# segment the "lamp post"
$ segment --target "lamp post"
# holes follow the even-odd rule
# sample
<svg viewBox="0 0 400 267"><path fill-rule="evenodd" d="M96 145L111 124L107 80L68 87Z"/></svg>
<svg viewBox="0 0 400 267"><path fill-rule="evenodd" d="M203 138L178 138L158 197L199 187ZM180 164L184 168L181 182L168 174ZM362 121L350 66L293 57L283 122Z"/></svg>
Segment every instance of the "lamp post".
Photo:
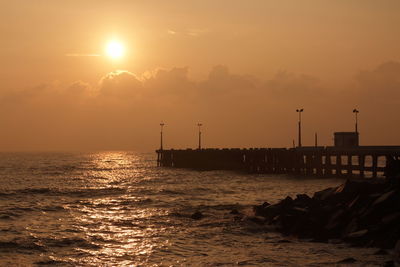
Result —
<svg viewBox="0 0 400 267"><path fill-rule="evenodd" d="M315 134L315 147L318 147L318 135L316 131Z"/></svg>
<svg viewBox="0 0 400 267"><path fill-rule="evenodd" d="M200 151L201 147L201 128L202 124L200 123L197 124L198 128L198 148Z"/></svg>
<svg viewBox="0 0 400 267"><path fill-rule="evenodd" d="M305 110L302 108L300 109L296 109L296 111L299 115L298 128L298 147L301 147L302 146L301 139L301 113Z"/></svg>
<svg viewBox="0 0 400 267"><path fill-rule="evenodd" d="M355 115L355 132L358 133L358 116L359 110L355 109L354 108L353 112Z"/></svg>
<svg viewBox="0 0 400 267"><path fill-rule="evenodd" d="M162 122L160 124L160 150L163 150L163 128L165 124L166 123Z"/></svg>

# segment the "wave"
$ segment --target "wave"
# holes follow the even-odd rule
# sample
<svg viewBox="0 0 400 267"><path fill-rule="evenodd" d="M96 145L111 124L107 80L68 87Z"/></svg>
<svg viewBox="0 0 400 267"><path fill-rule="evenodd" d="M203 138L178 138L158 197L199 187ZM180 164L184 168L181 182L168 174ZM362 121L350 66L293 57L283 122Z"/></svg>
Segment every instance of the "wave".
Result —
<svg viewBox="0 0 400 267"><path fill-rule="evenodd" d="M8 220L13 219L18 217L22 217L21 216L19 213L15 212L10 210L7 210L0 213L0 220Z"/></svg>
<svg viewBox="0 0 400 267"><path fill-rule="evenodd" d="M4 214L0 214L0 220L13 220L15 216L14 215Z"/></svg>
<svg viewBox="0 0 400 267"><path fill-rule="evenodd" d="M77 190L65 191L60 192L60 194L65 195L80 197L96 197L110 195L116 195L123 194L127 192L126 189L121 188L117 187L112 187L108 188L94 188Z"/></svg>
<svg viewBox="0 0 400 267"><path fill-rule="evenodd" d="M114 238L105 238L102 236L98 235L96 236L92 236L91 239L93 242L112 244L122 244L122 242L120 242Z"/></svg>
<svg viewBox="0 0 400 267"><path fill-rule="evenodd" d="M111 222L114 226L123 227L132 227L143 228L147 228L139 223L135 222L131 220L115 220Z"/></svg>
<svg viewBox="0 0 400 267"><path fill-rule="evenodd" d="M153 200L149 198L145 198L147 199L142 199L126 200L122 201L117 204L127 206L134 205L139 205L148 204L153 202Z"/></svg>
<svg viewBox="0 0 400 267"><path fill-rule="evenodd" d="M92 166L85 166L63 165L57 165L55 166L46 166L30 167L26 169L29 173L30 172L52 175L52 174L57 175L62 175L71 174L77 172L94 172L122 170L137 170L145 167L141 166L132 165L124 166L118 166L120 165L112 166L106 166L102 167ZM105 163L112 163L112 161L108 162Z"/></svg>
<svg viewBox="0 0 400 267"><path fill-rule="evenodd" d="M60 239L54 238L49 238L41 240L47 247L69 247L73 248L75 247L93 249L97 249L101 248L100 246L93 243L83 238L75 237L71 237L73 238L58 238Z"/></svg>
<svg viewBox="0 0 400 267"><path fill-rule="evenodd" d="M36 265L48 265L50 266L61 265L65 266L67 264L66 262L52 259L47 259L49 260L43 260L35 262ZM73 266L72 264L68 264L68 266Z"/></svg>
<svg viewBox="0 0 400 267"><path fill-rule="evenodd" d="M159 194L172 195L185 195L186 193L181 191L177 191L166 189L162 189L158 191Z"/></svg>
<svg viewBox="0 0 400 267"><path fill-rule="evenodd" d="M85 197L95 197L108 195L121 194L126 193L126 189L121 188L117 187L112 187L108 188L92 188L73 190L62 190L55 188L33 188L25 189L10 191L6 191L0 192L0 197L7 197L5 198L32 195L38 195L61 196Z"/></svg>
<svg viewBox="0 0 400 267"><path fill-rule="evenodd" d="M14 220L22 216L27 213L36 211L53 212L64 211L65 209L64 207L56 205L57 206L52 206L36 207L32 208L28 207L12 207L4 210L0 212L0 220Z"/></svg>
<svg viewBox="0 0 400 267"><path fill-rule="evenodd" d="M37 210L35 208L27 207L11 207L13 208L8 209L12 211L23 212L28 212Z"/></svg>
<svg viewBox="0 0 400 267"><path fill-rule="evenodd" d="M3 250L3 251L6 250L6 251L10 250L14 251L15 250L31 250L43 252L46 251L45 247L39 244L35 241L26 240L22 241L21 240L17 241L18 240L14 240L12 241L0 241L0 251Z"/></svg>
<svg viewBox="0 0 400 267"><path fill-rule="evenodd" d="M56 206L45 206L40 208L41 211L50 212L54 212L66 210L65 209L63 206L58 206L58 205Z"/></svg>

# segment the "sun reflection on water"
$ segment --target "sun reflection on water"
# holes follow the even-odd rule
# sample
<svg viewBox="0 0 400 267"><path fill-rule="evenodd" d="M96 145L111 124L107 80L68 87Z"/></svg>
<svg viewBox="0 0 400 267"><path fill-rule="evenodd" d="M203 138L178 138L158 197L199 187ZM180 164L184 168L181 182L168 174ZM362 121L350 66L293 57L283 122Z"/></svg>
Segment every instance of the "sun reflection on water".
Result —
<svg viewBox="0 0 400 267"><path fill-rule="evenodd" d="M85 174L85 176L90 177L97 179L97 183L108 184L114 182L116 183L123 179L129 178L133 178L141 176L140 169L140 158L137 154L129 152L98 152L90 155L90 163L89 163L92 167Z"/></svg>
<svg viewBox="0 0 400 267"><path fill-rule="evenodd" d="M138 156L133 153L121 152L103 152L91 154L89 163L91 167L85 174L90 182L86 187L97 188L118 188L124 185L124 191L120 194L86 199L78 204L72 214L80 231L85 233L86 237L97 249L80 248L81 251L97 258L99 263L107 259L111 262L118 260L121 266L128 265L139 261L146 262L160 242L160 235L165 229L154 226L154 217L168 215L167 211L153 207L151 201L129 189L135 186L136 180L142 178L143 174L140 169L143 164ZM97 260L92 259L90 264L96 264Z"/></svg>

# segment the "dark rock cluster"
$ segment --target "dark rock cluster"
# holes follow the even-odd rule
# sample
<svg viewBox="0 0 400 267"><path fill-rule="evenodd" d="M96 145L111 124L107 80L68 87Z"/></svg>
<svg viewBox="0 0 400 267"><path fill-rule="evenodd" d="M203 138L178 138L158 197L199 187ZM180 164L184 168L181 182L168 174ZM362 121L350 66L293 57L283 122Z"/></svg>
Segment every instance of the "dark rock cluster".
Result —
<svg viewBox="0 0 400 267"><path fill-rule="evenodd" d="M273 205L266 203L254 207L255 217L260 222L275 226L280 231L285 234L296 236L300 238L310 238L317 241L340 240L359 246L368 246L384 248L393 248L400 237L400 186L395 179L382 179L380 180L347 180L343 185L333 188L329 188L315 193L312 198L304 194L297 195L295 199L288 197Z"/></svg>

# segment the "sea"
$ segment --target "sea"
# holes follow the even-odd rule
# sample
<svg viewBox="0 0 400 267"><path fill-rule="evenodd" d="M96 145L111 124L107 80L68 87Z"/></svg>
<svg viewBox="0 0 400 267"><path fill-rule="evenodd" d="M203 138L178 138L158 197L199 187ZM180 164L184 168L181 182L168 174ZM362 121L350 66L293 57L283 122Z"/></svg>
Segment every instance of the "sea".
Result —
<svg viewBox="0 0 400 267"><path fill-rule="evenodd" d="M272 229L249 220L254 205L259 205L266 201L273 204L286 197L304 193L312 196L314 192L341 184L344 180L264 174L255 175L226 171L202 171L157 167L155 153L145 153L121 151L103 151L78 153L0 153L0 266L347 266L382 266L390 259L391 255L377 255L378 248L362 248L352 247L336 240L329 243L320 243L279 234ZM192 219L195 212L204 215L199 219Z"/></svg>

